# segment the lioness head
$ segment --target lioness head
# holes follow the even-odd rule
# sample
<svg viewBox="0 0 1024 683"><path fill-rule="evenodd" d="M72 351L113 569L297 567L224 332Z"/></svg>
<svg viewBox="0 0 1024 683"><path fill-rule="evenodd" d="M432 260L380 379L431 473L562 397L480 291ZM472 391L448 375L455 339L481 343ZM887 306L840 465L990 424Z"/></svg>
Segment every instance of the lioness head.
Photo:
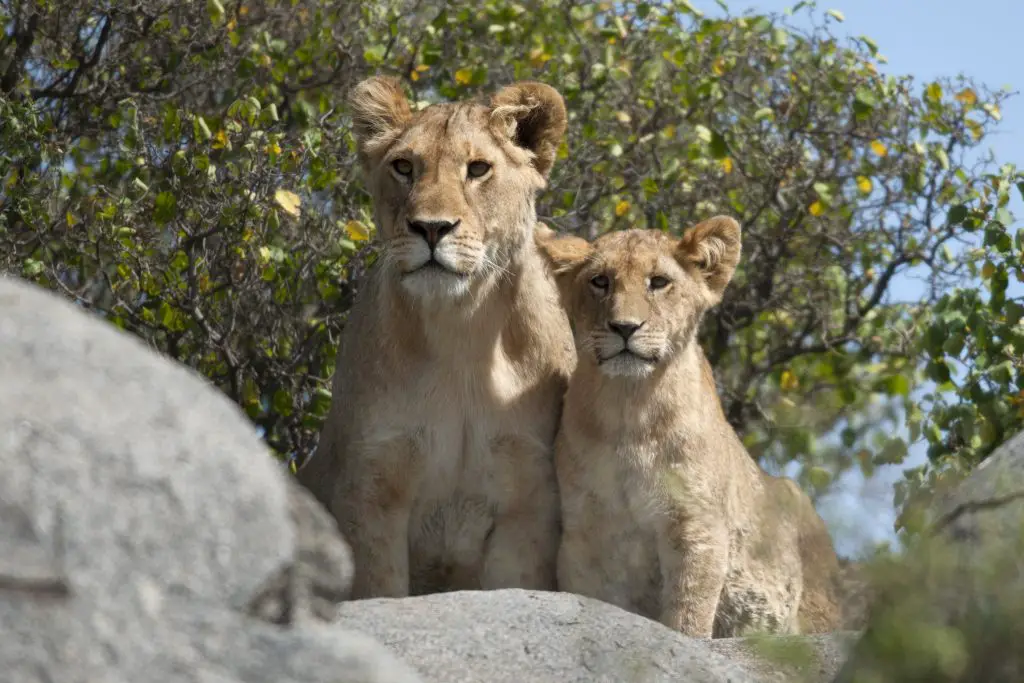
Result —
<svg viewBox="0 0 1024 683"><path fill-rule="evenodd" d="M692 341L703 313L718 303L739 262L741 247L739 224L730 217L718 216L692 227L679 240L656 230L630 230L607 233L591 244L578 237L539 236L538 242L555 273L574 330L580 363L592 362L609 376L645 377Z"/></svg>
<svg viewBox="0 0 1024 683"><path fill-rule="evenodd" d="M384 267L392 269L406 291L415 296L457 298L473 291L475 284L504 275L517 251L529 242L535 220L535 194L544 186L566 127L566 111L562 98L555 89L541 83L521 82L502 89L487 102L476 101L436 104L414 113L396 78L374 77L359 83L349 96L358 153L375 203L376 220L383 243Z"/></svg>

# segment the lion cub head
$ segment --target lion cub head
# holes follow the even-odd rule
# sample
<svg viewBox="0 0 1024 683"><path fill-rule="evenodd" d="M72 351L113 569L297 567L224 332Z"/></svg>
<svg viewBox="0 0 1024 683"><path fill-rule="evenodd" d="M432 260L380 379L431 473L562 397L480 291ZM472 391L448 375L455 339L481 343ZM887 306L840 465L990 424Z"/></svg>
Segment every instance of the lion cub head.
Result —
<svg viewBox="0 0 1024 683"><path fill-rule="evenodd" d="M535 218L535 195L544 186L566 128L566 112L562 96L548 85L530 82L515 83L496 93L489 102L475 101L435 104L414 113L396 78L374 77L359 83L349 98L358 152L375 205L376 220L383 245L383 263L399 280L404 290L413 296L455 299L475 291L479 284L505 275L520 249L530 241Z"/></svg>
<svg viewBox="0 0 1024 683"><path fill-rule="evenodd" d="M679 240L656 230L629 230L606 233L592 244L578 237L538 236L537 241L555 273L574 332L580 363L594 363L605 375L641 378L647 376L691 342L704 312L718 303L739 262L741 250L740 225L730 217L718 216L692 227Z"/></svg>

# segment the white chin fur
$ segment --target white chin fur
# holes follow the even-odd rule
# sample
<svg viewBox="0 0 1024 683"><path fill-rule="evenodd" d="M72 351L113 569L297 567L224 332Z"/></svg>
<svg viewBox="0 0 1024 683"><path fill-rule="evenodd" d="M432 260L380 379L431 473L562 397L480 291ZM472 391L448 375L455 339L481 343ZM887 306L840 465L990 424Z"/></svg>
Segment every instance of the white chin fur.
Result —
<svg viewBox="0 0 1024 683"><path fill-rule="evenodd" d="M401 280L402 287L411 295L422 301L447 301L462 298L470 293L470 278L446 272L436 268L426 268L403 276Z"/></svg>
<svg viewBox="0 0 1024 683"><path fill-rule="evenodd" d="M605 375L613 377L642 378L646 377L652 373L655 367L655 363L649 362L628 354L623 354L614 357L603 362L598 366Z"/></svg>

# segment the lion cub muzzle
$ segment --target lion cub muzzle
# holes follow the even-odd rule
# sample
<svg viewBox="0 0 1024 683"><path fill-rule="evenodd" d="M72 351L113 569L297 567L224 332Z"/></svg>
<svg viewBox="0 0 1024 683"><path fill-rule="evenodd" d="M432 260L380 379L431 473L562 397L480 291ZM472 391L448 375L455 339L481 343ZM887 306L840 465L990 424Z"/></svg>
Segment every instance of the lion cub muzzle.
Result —
<svg viewBox="0 0 1024 683"><path fill-rule="evenodd" d="M646 321L624 320L609 320L607 327L612 334L602 334L599 349L598 362L604 372L611 375L644 375L657 364L659 357L646 344L637 344L634 335L644 327Z"/></svg>

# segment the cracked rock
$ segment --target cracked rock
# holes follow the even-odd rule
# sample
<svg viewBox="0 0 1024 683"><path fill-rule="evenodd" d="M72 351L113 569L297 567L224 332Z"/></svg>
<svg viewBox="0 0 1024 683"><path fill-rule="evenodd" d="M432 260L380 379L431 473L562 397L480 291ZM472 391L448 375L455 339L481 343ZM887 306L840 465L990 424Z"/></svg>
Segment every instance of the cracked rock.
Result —
<svg viewBox="0 0 1024 683"><path fill-rule="evenodd" d="M1024 679L1024 654L1019 647L1020 633L1024 633L1024 573L1021 560L1024 555L1024 432L1008 440L956 487L933 501L933 531L911 546L905 557L888 567L881 565L876 572L877 595L865 633L835 683L853 683L870 680L874 683L921 682L936 683L1014 683Z"/></svg>
<svg viewBox="0 0 1024 683"><path fill-rule="evenodd" d="M208 683L289 682L416 683L418 675L372 639L322 622L349 590L352 563L331 519L289 481L235 405L195 373L150 351L143 343L56 296L15 279L0 276L0 472L0 664L4 680L32 683L204 681Z"/></svg>

